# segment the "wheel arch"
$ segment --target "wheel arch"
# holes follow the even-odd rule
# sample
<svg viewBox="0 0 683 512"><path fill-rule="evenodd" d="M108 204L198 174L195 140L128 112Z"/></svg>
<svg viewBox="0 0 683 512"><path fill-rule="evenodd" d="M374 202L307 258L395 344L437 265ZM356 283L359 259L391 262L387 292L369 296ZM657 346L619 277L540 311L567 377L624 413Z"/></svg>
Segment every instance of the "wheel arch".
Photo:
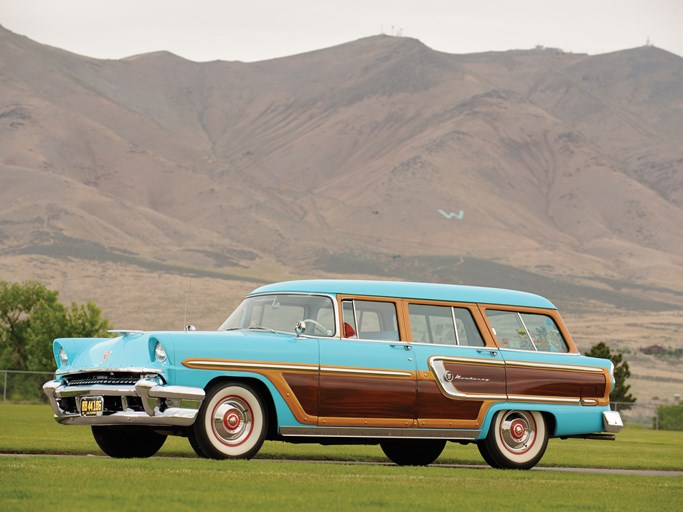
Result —
<svg viewBox="0 0 683 512"><path fill-rule="evenodd" d="M263 401L265 406L268 420L267 425L267 430L266 439L271 440L277 437L278 429L278 416L273 397L271 391L263 381L255 377L233 376L219 376L210 380L205 387L205 391L216 385L220 384L235 383L246 384L253 388L258 394Z"/></svg>
<svg viewBox="0 0 683 512"><path fill-rule="evenodd" d="M493 405L489 408L484 419L480 433L476 439L479 440L486 438L491 427L495 414L500 411L517 410L532 411L536 411L542 414L545 421L549 437L555 437L557 430L557 418L554 412L543 404L525 403L516 403L504 402Z"/></svg>

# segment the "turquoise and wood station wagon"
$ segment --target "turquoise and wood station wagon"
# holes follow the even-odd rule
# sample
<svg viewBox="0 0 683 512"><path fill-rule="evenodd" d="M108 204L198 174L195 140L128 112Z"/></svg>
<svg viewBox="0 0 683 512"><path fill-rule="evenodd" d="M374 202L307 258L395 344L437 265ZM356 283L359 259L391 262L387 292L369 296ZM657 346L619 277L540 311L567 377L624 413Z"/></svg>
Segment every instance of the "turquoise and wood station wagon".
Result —
<svg viewBox="0 0 683 512"><path fill-rule="evenodd" d="M118 337L90 339L71 338L54 340L54 353L58 368L54 379L43 385L59 424L90 425L98 446L111 457L148 457L155 454L169 435L186 436L199 457L222 458L252 458L266 440L331 444L378 444L390 460L400 465L428 465L438 458L447 442L476 443L483 458L491 467L529 469L543 457L549 438L581 437L612 440L622 426L620 415L609 408L609 394L614 384L612 362L580 355L555 306L542 296L511 290L439 284L342 280L303 280L266 285L251 292L217 331L115 331Z"/></svg>

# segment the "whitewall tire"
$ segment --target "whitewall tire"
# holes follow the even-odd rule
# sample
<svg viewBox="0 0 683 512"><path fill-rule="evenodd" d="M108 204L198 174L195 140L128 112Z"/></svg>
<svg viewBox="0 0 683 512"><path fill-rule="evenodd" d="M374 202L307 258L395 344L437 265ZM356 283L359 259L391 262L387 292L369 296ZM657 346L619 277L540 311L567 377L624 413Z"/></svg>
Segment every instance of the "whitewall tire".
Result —
<svg viewBox="0 0 683 512"><path fill-rule="evenodd" d="M267 408L256 390L246 383L220 383L209 388L205 399L198 413L196 421L189 432L190 442L199 456L217 459L235 458L248 459L254 456L262 446L267 430Z"/></svg>
<svg viewBox="0 0 683 512"><path fill-rule="evenodd" d="M479 449L486 462L493 467L503 469L530 469L538 463L546 450L548 439L548 429L546 421L541 412L533 411L510 410L512 411L498 411L494 417L487 436L483 441L478 442Z"/></svg>

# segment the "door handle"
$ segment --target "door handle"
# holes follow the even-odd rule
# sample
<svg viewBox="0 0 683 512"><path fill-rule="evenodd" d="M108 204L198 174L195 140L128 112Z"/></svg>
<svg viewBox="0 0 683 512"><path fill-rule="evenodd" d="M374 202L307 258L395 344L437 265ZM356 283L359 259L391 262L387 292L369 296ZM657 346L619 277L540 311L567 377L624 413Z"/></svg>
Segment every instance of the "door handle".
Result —
<svg viewBox="0 0 683 512"><path fill-rule="evenodd" d="M488 353L491 357L495 357L498 355L498 351L494 349L477 349L477 352L481 354L485 354Z"/></svg>
<svg viewBox="0 0 683 512"><path fill-rule="evenodd" d="M390 346L393 348L399 348L403 347L405 351L410 351L412 350L412 346L410 344L404 343L406 344L391 344Z"/></svg>

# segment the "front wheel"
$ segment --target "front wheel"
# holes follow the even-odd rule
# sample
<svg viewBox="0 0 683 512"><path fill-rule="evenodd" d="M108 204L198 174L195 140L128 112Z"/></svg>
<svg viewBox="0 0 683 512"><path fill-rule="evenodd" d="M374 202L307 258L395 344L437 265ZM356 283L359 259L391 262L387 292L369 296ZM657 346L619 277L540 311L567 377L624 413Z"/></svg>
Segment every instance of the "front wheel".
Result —
<svg viewBox="0 0 683 512"><path fill-rule="evenodd" d="M167 436L158 433L150 429L142 427L121 427L99 426L93 425L92 430L93 436L96 442L103 452L111 457L118 458L147 458L153 456L164 444Z"/></svg>
<svg viewBox="0 0 683 512"><path fill-rule="evenodd" d="M399 439L383 441L380 444L381 449L390 460L396 464L402 466L425 466L430 464L438 458L444 449L446 441L442 440L421 440Z"/></svg>
<svg viewBox="0 0 683 512"><path fill-rule="evenodd" d="M487 436L484 440L477 442L480 453L490 466L501 469L530 469L538 463L546 450L548 439L547 425L543 416L540 412L532 411L500 411L495 415Z"/></svg>
<svg viewBox="0 0 683 512"><path fill-rule="evenodd" d="M239 383L220 383L208 389L206 398L199 410L194 424L188 433L192 447L199 456L217 459L235 458L248 459L254 456L263 444L267 430L267 409L257 391L247 384Z"/></svg>

